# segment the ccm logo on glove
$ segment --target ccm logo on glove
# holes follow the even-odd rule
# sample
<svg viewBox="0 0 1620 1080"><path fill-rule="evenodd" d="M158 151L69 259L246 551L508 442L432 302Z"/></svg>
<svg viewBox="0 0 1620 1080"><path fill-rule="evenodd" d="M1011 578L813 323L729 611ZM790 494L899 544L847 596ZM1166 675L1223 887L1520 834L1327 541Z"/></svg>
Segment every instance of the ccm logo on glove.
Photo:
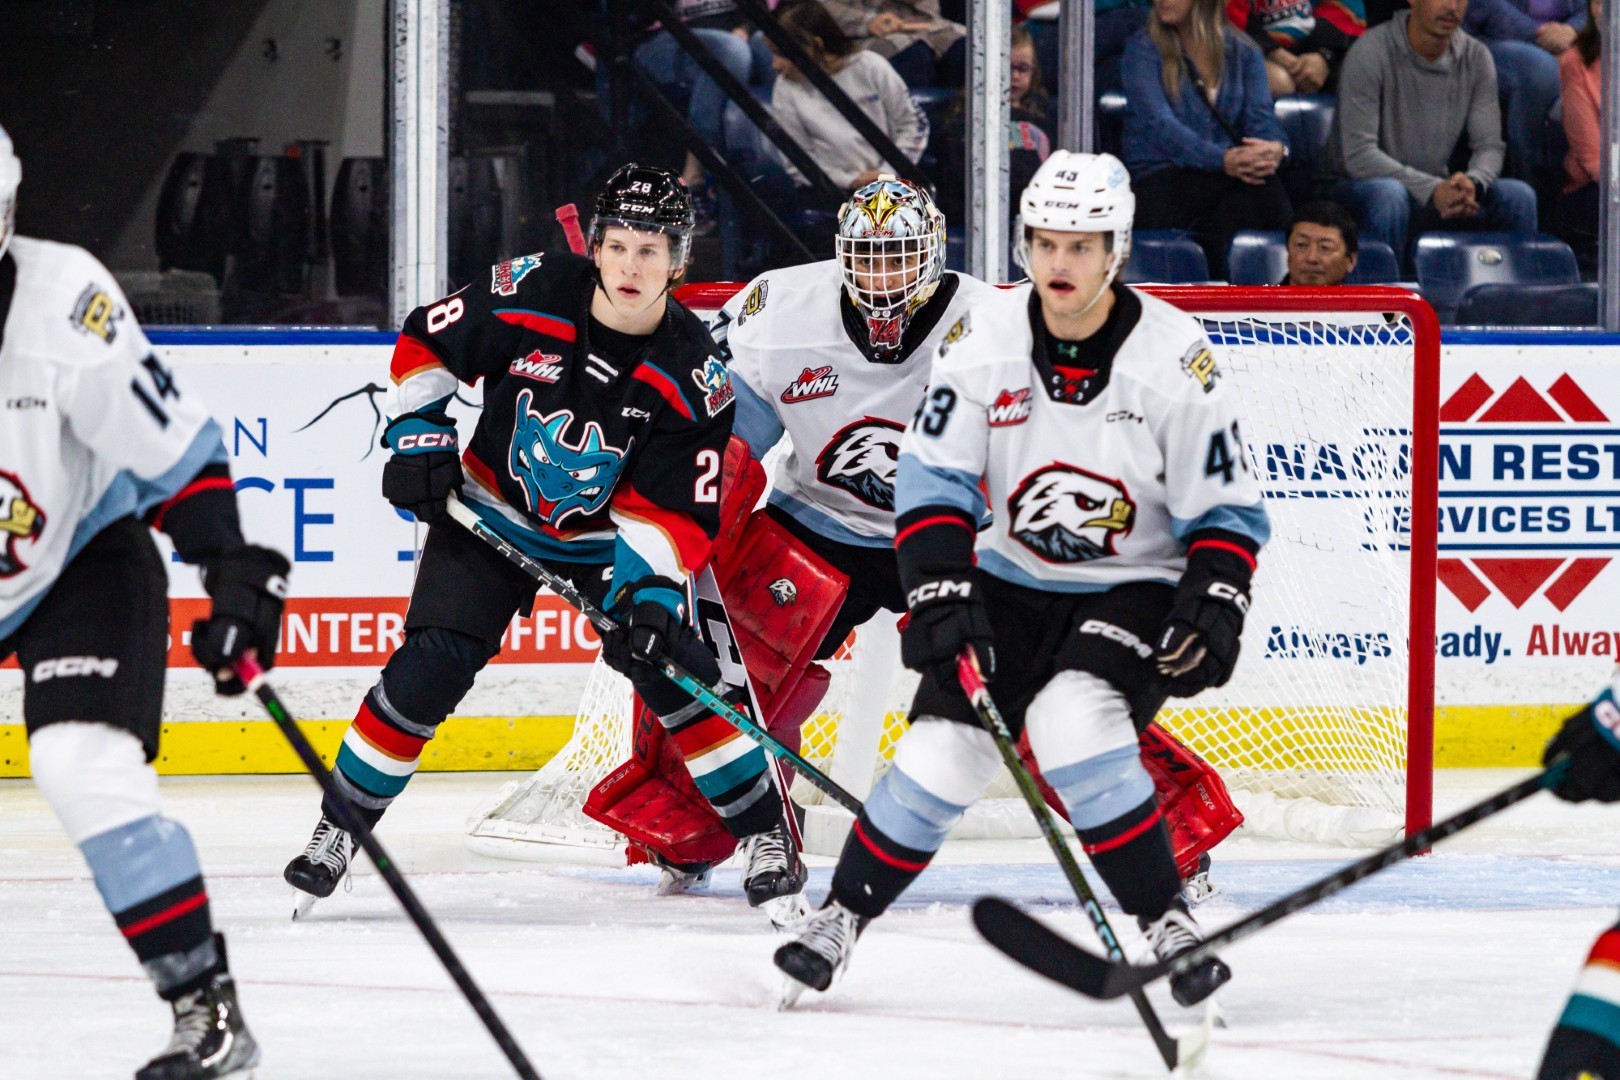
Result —
<svg viewBox="0 0 1620 1080"><path fill-rule="evenodd" d="M971 599L972 585L970 581L932 580L920 584L909 592L907 597L908 607L914 608L923 602L955 598L966 600Z"/></svg>
<svg viewBox="0 0 1620 1080"><path fill-rule="evenodd" d="M1220 581L1212 581L1207 589L1207 593L1211 598L1229 603L1235 607L1240 614L1246 614L1250 604L1249 597L1238 587L1229 583Z"/></svg>
<svg viewBox="0 0 1620 1080"><path fill-rule="evenodd" d="M455 449L458 437L453 433L426 432L428 433L402 435L395 442L394 449L398 452L408 452L414 450Z"/></svg>

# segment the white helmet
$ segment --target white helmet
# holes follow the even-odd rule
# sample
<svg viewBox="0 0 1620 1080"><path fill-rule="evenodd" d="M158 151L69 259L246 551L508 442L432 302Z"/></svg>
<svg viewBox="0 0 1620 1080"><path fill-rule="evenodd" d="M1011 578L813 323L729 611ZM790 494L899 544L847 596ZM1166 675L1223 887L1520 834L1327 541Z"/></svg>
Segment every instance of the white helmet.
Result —
<svg viewBox="0 0 1620 1080"><path fill-rule="evenodd" d="M946 243L946 220L927 191L912 182L886 175L856 190L839 211L835 249L848 293L867 323L871 347L885 362L898 357L904 332L912 316L935 292L944 270ZM905 266L917 268L915 277L900 294L878 292L862 285L855 273L856 260L877 259L900 255Z"/></svg>
<svg viewBox="0 0 1620 1080"><path fill-rule="evenodd" d="M1135 206L1128 170L1114 155L1055 150L1037 171L1021 194L1016 261L1028 272L1030 265L1029 231L1035 227L1063 232L1112 233L1113 264L1103 286L1104 292L1128 259Z"/></svg>
<svg viewBox="0 0 1620 1080"><path fill-rule="evenodd" d="M11 140L4 129L0 127L0 256L4 256L14 232L16 193L22 174L20 162L14 153Z"/></svg>

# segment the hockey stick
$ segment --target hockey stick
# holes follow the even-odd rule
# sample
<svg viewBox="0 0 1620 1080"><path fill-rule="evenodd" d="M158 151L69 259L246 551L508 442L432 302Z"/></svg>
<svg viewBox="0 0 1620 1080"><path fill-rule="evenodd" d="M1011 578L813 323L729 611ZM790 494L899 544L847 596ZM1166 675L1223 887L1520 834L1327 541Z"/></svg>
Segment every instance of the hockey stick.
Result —
<svg viewBox="0 0 1620 1080"><path fill-rule="evenodd" d="M862 803L803 757L779 741L762 726L724 700L720 692L706 685L669 658L662 658L656 663L659 670L671 681L775 756L791 765L807 780L852 813L859 815ZM557 574L504 539L453 494L448 501L448 513L459 523L491 546L510 562L580 611L602 637L616 630L620 625L575 588L571 582Z"/></svg>
<svg viewBox="0 0 1620 1080"><path fill-rule="evenodd" d="M1441 822L1301 888L1207 938L1202 944L1170 961L1138 966L1124 962L1119 956L1101 957L1055 933L1036 919L997 897L984 897L974 905L974 921L981 934L994 946L1028 968L1088 996L1104 999L1140 994L1145 985L1157 979L1184 971L1215 952L1414 855L1455 834L1557 783L1569 766L1568 756L1559 756L1546 770L1478 803Z"/></svg>
<svg viewBox="0 0 1620 1080"><path fill-rule="evenodd" d="M329 806L336 812L338 823L364 849L387 884L522 1080L541 1080L537 1072L458 957L397 867L366 825L360 821L336 787L332 776L266 679L266 673L256 659L247 655L233 665L234 670L263 706L322 790Z"/></svg>
<svg viewBox="0 0 1620 1080"><path fill-rule="evenodd" d="M1075 860L1067 843L1054 825L1045 802L1028 770L1022 764L1005 721L991 698L972 647L967 646L958 659L958 678L966 695L992 737L1003 760L1082 907L1111 958L1124 963L1124 953L1094 893ZM1178 1039L1169 1035L1144 992L1139 987L1130 996L1167 1068L1172 1071L1181 1066L1191 1066L1201 1058L1208 1044L1208 1025Z"/></svg>

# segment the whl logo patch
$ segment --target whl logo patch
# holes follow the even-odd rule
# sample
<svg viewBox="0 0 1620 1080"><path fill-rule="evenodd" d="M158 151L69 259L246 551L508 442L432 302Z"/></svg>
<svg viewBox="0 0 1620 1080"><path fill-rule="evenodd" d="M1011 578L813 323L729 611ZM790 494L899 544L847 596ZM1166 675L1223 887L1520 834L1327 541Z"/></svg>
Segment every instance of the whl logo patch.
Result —
<svg viewBox="0 0 1620 1080"><path fill-rule="evenodd" d="M987 409L989 427L1002 427L1022 424L1028 419L1031 409L1030 391L1028 387L1015 390L1002 389L996 399Z"/></svg>
<svg viewBox="0 0 1620 1080"><path fill-rule="evenodd" d="M511 373L548 384L557 382L563 371L561 355L545 354L536 349L524 357L514 360L508 368Z"/></svg>
<svg viewBox="0 0 1620 1080"><path fill-rule="evenodd" d="M805 367L797 378L780 394L780 400L785 404L792 404L815 399L829 397L837 392L839 377L833 370L831 365L814 368Z"/></svg>
<svg viewBox="0 0 1620 1080"><path fill-rule="evenodd" d="M1538 595L1559 611L1566 611L1606 568L1611 557L1573 553L1582 547L1613 548L1620 537L1620 510L1601 494L1620 478L1620 457L1610 451L1620 437L1620 429L1566 372L1551 379L1539 375L1540 390L1521 375L1500 391L1475 372L1442 405L1440 532L1437 573L1440 584L1472 613L1497 594L1519 609ZM1589 483L1595 494L1585 495L1581 486Z"/></svg>

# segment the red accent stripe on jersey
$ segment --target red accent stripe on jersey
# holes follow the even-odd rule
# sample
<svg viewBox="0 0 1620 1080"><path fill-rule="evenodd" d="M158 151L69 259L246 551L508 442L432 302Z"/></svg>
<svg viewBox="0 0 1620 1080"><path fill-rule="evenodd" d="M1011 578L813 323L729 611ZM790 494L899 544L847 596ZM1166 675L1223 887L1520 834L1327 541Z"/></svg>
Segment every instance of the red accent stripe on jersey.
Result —
<svg viewBox="0 0 1620 1080"><path fill-rule="evenodd" d="M1088 855L1104 853L1118 848L1137 838L1162 820L1162 810L1156 808L1154 813L1136 825L1117 836L1094 844L1086 843L1082 845Z"/></svg>
<svg viewBox="0 0 1620 1080"><path fill-rule="evenodd" d="M363 703L353 722L353 726L367 743L384 755L402 762L415 762L419 757L427 739L409 735L389 726L372 712L367 704Z"/></svg>
<svg viewBox="0 0 1620 1080"><path fill-rule="evenodd" d="M641 364L632 373L632 378L650 385L674 408L688 420L695 420L694 412L681 393L679 387L663 372L647 364Z"/></svg>
<svg viewBox="0 0 1620 1080"><path fill-rule="evenodd" d="M162 911L127 927L121 927L121 933L128 939L133 939L141 934L172 921L206 904L208 900L206 891L201 891Z"/></svg>
<svg viewBox="0 0 1620 1080"><path fill-rule="evenodd" d="M626 480L617 486L610 503L613 512L658 530L668 542L685 574L691 574L703 565L713 545L713 540L689 515L656 505L637 492Z"/></svg>
<svg viewBox="0 0 1620 1080"><path fill-rule="evenodd" d="M1192 544L1189 549L1189 555L1194 551L1205 547L1228 551L1239 555L1249 566L1252 572L1257 569L1257 561L1254 555L1241 546L1227 541L1212 539L1200 539Z"/></svg>
<svg viewBox="0 0 1620 1080"><path fill-rule="evenodd" d="M419 340L402 333L396 343L390 366L391 381L397 385L410 378L434 367L444 368L442 361Z"/></svg>
<svg viewBox="0 0 1620 1080"><path fill-rule="evenodd" d="M911 873L919 873L927 868L927 861L917 862L901 859L882 850L868 835L864 829L858 817L854 825L855 833L865 847L882 862L894 868Z"/></svg>
<svg viewBox="0 0 1620 1080"><path fill-rule="evenodd" d="M718 716L712 716L672 734L673 740L685 759L690 760L703 753L717 748L743 735L740 731Z"/></svg>
<svg viewBox="0 0 1620 1080"><path fill-rule="evenodd" d="M1620 965L1620 931L1610 930L1601 935L1593 946L1588 958L1588 962L1600 962L1612 965Z"/></svg>
<svg viewBox="0 0 1620 1080"><path fill-rule="evenodd" d="M165 516L172 508L187 499L204 491L223 489L234 492L234 484L232 480L228 477L211 477L193 480L172 497L160 505L152 523L152 527L161 531Z"/></svg>
<svg viewBox="0 0 1620 1080"><path fill-rule="evenodd" d="M948 524L959 526L970 532L974 531L971 525L961 518L951 515L937 515L914 522L900 531L895 538L894 545L897 549L908 537L921 530L935 525Z"/></svg>
<svg viewBox="0 0 1620 1080"><path fill-rule="evenodd" d="M470 447L462 455L463 464L467 471L493 496L501 499L498 481L493 471L480 459L475 456Z"/></svg>
<svg viewBox="0 0 1620 1080"><path fill-rule="evenodd" d="M570 343L576 341L576 330L573 323L541 312L523 309L495 309L494 314L504 322L517 325Z"/></svg>

